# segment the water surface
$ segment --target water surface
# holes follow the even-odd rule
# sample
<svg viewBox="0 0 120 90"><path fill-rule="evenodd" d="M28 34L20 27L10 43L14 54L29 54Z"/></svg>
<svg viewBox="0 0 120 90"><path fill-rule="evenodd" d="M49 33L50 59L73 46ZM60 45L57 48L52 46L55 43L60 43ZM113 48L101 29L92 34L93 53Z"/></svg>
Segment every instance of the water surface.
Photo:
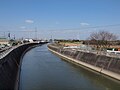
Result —
<svg viewBox="0 0 120 90"><path fill-rule="evenodd" d="M35 48L26 53L23 59L21 70L20 81L20 90L120 90L120 84L117 83L108 79L107 79L100 75L96 74L93 73L83 69L77 66L60 59L60 58L56 56L49 51L48 50L46 45L44 45Z"/></svg>

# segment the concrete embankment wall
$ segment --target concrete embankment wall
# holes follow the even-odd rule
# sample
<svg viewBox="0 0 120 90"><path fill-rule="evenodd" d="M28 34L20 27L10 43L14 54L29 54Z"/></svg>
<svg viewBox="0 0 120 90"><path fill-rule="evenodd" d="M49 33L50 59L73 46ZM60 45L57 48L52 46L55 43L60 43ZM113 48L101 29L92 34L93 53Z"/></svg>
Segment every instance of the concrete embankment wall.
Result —
<svg viewBox="0 0 120 90"><path fill-rule="evenodd" d="M29 48L33 46L37 45L37 43L31 43L27 44L21 45L17 47L16 47L12 50L6 55L0 59L0 90L12 90L19 89L15 86L18 85L19 79L19 74L18 76L19 72L17 71L20 71L21 57L22 57L24 52Z"/></svg>
<svg viewBox="0 0 120 90"><path fill-rule="evenodd" d="M70 49L64 49L60 47L52 45L53 44L49 44L48 46L49 50L53 52L62 58L63 58L68 61L81 65L83 67L96 71L100 73L108 76L118 80L120 81L120 58L110 57L103 55L98 55L93 53L89 53L81 51L74 50Z"/></svg>

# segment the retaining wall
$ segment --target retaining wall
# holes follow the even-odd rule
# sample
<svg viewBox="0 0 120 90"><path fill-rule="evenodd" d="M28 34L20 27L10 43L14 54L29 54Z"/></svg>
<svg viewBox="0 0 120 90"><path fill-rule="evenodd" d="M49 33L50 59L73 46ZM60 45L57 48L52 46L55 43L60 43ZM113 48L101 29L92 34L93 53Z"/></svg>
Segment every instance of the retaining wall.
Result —
<svg viewBox="0 0 120 90"><path fill-rule="evenodd" d="M67 60L81 65L88 68L98 72L102 74L104 74L108 76L118 80L120 81L120 58L110 57L103 55L98 55L93 53L89 53L87 52L81 51L70 49L64 49L53 44L49 44L48 46L49 50L55 53L63 58Z"/></svg>
<svg viewBox="0 0 120 90"><path fill-rule="evenodd" d="M21 67L20 63L21 65L20 61L21 63L21 57L25 51L29 48L38 44L39 43L28 43L30 44L26 44L15 47L6 54L7 55L2 56L2 58L0 60L0 90L16 90L18 89L19 75L18 76L19 72L17 71L20 71L20 65Z"/></svg>

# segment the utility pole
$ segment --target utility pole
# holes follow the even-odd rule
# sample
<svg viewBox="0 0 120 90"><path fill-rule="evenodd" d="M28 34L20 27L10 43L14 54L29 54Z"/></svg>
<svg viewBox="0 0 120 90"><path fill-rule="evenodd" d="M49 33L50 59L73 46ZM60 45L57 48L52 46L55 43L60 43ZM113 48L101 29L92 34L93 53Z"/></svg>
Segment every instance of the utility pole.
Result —
<svg viewBox="0 0 120 90"><path fill-rule="evenodd" d="M7 38L5 37L5 33L4 31L4 36L2 37Z"/></svg>
<svg viewBox="0 0 120 90"><path fill-rule="evenodd" d="M35 38L37 41L37 27L35 27Z"/></svg>
<svg viewBox="0 0 120 90"><path fill-rule="evenodd" d="M51 37L49 41L50 42L52 43L53 42L52 38L52 34Z"/></svg>
<svg viewBox="0 0 120 90"><path fill-rule="evenodd" d="M14 35L14 41L15 39L15 33Z"/></svg>
<svg viewBox="0 0 120 90"><path fill-rule="evenodd" d="M10 41L10 31L8 34L8 38Z"/></svg>

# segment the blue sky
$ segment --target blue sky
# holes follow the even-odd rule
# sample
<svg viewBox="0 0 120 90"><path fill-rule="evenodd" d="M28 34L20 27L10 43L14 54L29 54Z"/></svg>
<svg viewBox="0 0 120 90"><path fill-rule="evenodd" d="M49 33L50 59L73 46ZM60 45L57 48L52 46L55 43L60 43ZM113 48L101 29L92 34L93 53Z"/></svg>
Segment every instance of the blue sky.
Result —
<svg viewBox="0 0 120 90"><path fill-rule="evenodd" d="M52 34L53 38L75 39L79 39L78 38L82 39L86 39L89 35L90 33L94 31L105 30L119 34L120 33L119 28L120 30L120 26L110 27L92 28L84 29L82 29L87 27L102 26L120 24L120 0L0 0L0 31L0 36L7 35L7 31L11 32L12 37L15 34L17 38L24 37L35 37L35 32L28 32L29 31L34 31L36 27L37 31L37 37L40 38L50 38ZM81 28L76 30L75 29L75 28ZM25 31L27 31L26 32L22 32Z"/></svg>

